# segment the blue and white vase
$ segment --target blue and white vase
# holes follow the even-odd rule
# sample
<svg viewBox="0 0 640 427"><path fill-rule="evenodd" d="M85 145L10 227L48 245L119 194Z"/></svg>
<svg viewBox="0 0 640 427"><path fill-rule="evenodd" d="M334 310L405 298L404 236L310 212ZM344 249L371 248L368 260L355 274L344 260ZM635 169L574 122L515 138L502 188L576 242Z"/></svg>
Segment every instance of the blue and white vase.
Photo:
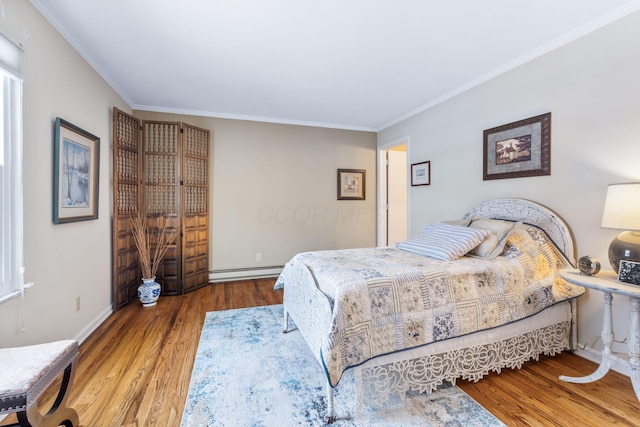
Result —
<svg viewBox="0 0 640 427"><path fill-rule="evenodd" d="M138 287L138 297L144 308L154 306L157 302L159 298L161 290L161 286L155 281L155 277L147 279L142 279L143 284Z"/></svg>

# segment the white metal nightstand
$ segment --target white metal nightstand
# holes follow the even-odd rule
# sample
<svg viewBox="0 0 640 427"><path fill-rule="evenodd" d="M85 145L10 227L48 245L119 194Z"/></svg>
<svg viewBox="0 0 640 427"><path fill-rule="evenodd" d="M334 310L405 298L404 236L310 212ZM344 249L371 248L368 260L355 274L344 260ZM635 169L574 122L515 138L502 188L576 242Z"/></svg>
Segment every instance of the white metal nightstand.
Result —
<svg viewBox="0 0 640 427"><path fill-rule="evenodd" d="M576 383L587 383L596 381L603 377L610 369L613 364L620 359L629 360L630 376L636 396L640 401L640 286L629 285L618 281L616 273L612 271L603 271L594 276L588 276L581 273L576 269L564 269L559 272L560 276L569 282L579 286L604 292L604 312L601 336L603 343L602 360L597 370L588 376L578 377L560 376L560 380ZM612 323L612 305L613 293L630 297L631 303L630 323L628 335L628 342L629 354L628 358L611 352L611 347L614 340L614 335Z"/></svg>

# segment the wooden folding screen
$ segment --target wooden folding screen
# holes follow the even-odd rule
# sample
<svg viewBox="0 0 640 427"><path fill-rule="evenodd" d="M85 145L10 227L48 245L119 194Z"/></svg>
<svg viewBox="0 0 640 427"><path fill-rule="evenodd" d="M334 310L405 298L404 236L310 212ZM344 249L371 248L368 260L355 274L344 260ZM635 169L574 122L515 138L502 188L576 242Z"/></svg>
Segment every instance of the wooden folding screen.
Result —
<svg viewBox="0 0 640 427"><path fill-rule="evenodd" d="M194 290L208 284L209 180L209 153L210 131L178 122L143 121L114 108L114 248L113 292L114 308L120 307L136 299L141 277L137 257L128 219L140 209L146 212L149 230L158 234L163 227L177 227L180 231L179 237L166 254L157 274L156 281L161 283L163 295L177 295Z"/></svg>

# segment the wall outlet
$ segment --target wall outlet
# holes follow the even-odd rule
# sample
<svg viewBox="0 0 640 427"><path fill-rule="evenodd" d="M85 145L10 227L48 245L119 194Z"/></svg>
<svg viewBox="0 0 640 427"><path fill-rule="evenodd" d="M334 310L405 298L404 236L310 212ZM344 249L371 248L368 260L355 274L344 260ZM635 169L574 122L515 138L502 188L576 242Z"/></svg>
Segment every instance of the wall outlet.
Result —
<svg viewBox="0 0 640 427"><path fill-rule="evenodd" d="M261 262L262 260L262 254L260 253L256 253L256 260L257 262Z"/></svg>
<svg viewBox="0 0 640 427"><path fill-rule="evenodd" d="M76 296L76 303L75 310L76 312L80 311L81 305L80 306L81 302L79 295L77 298Z"/></svg>

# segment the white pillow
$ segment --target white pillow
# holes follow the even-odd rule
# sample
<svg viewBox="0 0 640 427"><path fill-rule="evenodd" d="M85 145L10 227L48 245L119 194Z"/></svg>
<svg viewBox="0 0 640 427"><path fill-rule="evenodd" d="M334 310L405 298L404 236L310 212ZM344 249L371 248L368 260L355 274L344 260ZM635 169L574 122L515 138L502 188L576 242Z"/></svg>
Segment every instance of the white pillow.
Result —
<svg viewBox="0 0 640 427"><path fill-rule="evenodd" d="M406 251L422 255L439 260L448 261L454 260L464 255L477 246L488 236L488 231L463 226L441 223L433 223L424 228L417 236L406 241L397 244L397 248Z"/></svg>
<svg viewBox="0 0 640 427"><path fill-rule="evenodd" d="M468 255L480 258L489 259L493 259L502 253L505 244L510 233L520 222L507 221L503 220L483 219L474 219L468 227L486 231L488 235L482 243L470 251Z"/></svg>
<svg viewBox="0 0 640 427"><path fill-rule="evenodd" d="M452 220L448 220L440 221L443 223L452 225L456 225L467 226L471 223L472 219L473 218L467 218Z"/></svg>

